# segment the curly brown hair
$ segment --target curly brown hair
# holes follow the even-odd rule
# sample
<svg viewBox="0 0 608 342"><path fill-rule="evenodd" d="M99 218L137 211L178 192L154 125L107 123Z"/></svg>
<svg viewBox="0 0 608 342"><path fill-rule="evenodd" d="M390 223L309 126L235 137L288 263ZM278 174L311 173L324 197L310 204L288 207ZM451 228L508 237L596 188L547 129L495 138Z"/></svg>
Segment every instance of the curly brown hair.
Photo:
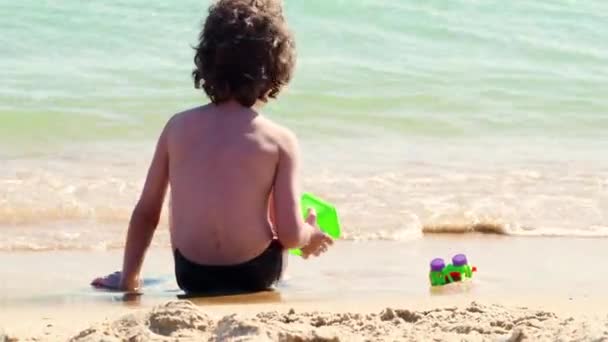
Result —
<svg viewBox="0 0 608 342"><path fill-rule="evenodd" d="M219 0L210 6L209 13L199 37L199 43L195 50L194 62L196 66L192 73L196 89L202 87L212 102L217 104L232 99L247 107L251 107L259 100L266 102L270 98L275 98L281 90L291 79L295 63L295 42L284 18L281 0Z"/></svg>

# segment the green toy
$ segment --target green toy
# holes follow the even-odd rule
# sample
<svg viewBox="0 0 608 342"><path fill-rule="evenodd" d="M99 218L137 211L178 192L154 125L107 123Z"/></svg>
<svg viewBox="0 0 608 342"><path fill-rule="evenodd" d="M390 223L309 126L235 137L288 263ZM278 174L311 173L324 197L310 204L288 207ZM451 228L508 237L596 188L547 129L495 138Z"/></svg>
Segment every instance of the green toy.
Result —
<svg viewBox="0 0 608 342"><path fill-rule="evenodd" d="M317 224L319 229L335 239L339 238L341 234L339 218L335 207L331 204L309 193L304 193L301 198L301 211L304 218L306 218L306 215L309 208L313 208L315 210L317 217ZM303 252L299 249L291 249L290 254L301 256Z"/></svg>
<svg viewBox="0 0 608 342"><path fill-rule="evenodd" d="M477 268L469 265L466 256L463 254L457 254L452 259L452 263L446 266L444 260L440 258L432 259L430 266L431 270L430 271L429 278L432 286L442 286L447 284L464 280L468 278L472 278L474 272L476 272Z"/></svg>

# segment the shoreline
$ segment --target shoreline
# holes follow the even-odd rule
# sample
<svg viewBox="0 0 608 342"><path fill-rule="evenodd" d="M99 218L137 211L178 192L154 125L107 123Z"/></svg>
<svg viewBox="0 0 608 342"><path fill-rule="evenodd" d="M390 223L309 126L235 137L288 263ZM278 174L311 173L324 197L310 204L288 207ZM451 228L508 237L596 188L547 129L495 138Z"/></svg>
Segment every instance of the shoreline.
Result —
<svg viewBox="0 0 608 342"><path fill-rule="evenodd" d="M463 288L462 293L478 298L483 297L498 298L515 294L522 298L538 296L586 298L602 297L606 293L596 284L608 281L608 275L597 271L597 263L605 254L605 243L604 239L569 238L511 237L480 235L426 237L410 241L340 241L326 254L319 258L305 260L290 255L283 278L277 289L285 301L310 300L327 300L333 298L374 298L385 296L429 298L441 293L431 291L428 280L428 264L432 258L441 257L448 261L456 253L466 253L470 263L479 268L470 285ZM7 307L14 305L38 305L47 302L104 302L111 298L111 294L93 290L89 285L91 279L115 271L121 265L122 249L101 251L0 252L4 281L0 283L0 305ZM173 275L173 258L169 248L151 248L144 263L143 272L145 283L143 300L155 304L160 301L174 299L180 292Z"/></svg>
<svg viewBox="0 0 608 342"><path fill-rule="evenodd" d="M401 334L405 329L412 332L412 340L432 338L417 330L416 324L400 322L401 331L377 319L385 309L408 310L426 318L425 311L434 310L440 315L458 313L451 323L429 319L427 330L436 332L447 339L509 338L518 324L500 333L491 329L481 333L473 328L488 325L499 320L512 323L519 318L526 323L539 310L548 313L549 320L529 323L541 329L524 326L524 334L530 338L540 331L556 334L563 328L580 331L584 325L608 332L608 297L600 285L608 276L597 272L596 260L604 254L604 241L595 239L545 238L520 238L482 235L426 237L420 240L400 242L388 241L361 242L341 241L324 257L307 261L290 256L287 273L275 292L252 295L181 300L180 303L192 302L198 308L181 308L176 320L179 324L200 312L211 317L203 322L212 331L223 318L238 312L246 317L234 324L253 324L257 330L271 335L296 329L277 319L293 309L304 325L295 336L310 338L315 330L309 324L314 317L341 317L356 313L375 313L371 331L385 331L389 334ZM174 303L181 295L173 277L173 266L170 249L152 248L144 263L144 275L148 282L143 295L126 302L121 294L94 290L87 285L93 277L113 271L121 263L121 250L99 251L0 252L0 262L3 266L3 280L0 284L0 329L22 341L66 340L91 327L99 333L115 334L114 327L131 324L139 330L130 332L137 336L149 336L143 320L120 319L125 315L149 315L167 303ZM430 288L428 282L428 261L434 257L448 258L459 252L467 254L471 263L480 269L472 281L439 288ZM356 336L352 329L334 325L330 330L338 336ZM468 310L474 301L489 317L476 316ZM266 323L248 320L263 313L275 317ZM472 329L466 335L454 335L444 330L453 329ZM202 333L189 327L186 334ZM602 336L589 331L586 338ZM356 329L360 321L356 319L352 323ZM580 335L563 335L573 339ZM316 312L329 312L320 316Z"/></svg>

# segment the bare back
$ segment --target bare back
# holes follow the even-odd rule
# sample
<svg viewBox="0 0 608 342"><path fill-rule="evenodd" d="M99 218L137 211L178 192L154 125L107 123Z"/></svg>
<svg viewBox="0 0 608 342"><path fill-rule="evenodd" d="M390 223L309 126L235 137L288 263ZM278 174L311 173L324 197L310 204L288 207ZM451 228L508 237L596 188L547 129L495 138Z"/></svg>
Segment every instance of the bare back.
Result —
<svg viewBox="0 0 608 342"><path fill-rule="evenodd" d="M203 264L226 265L244 262L260 254L270 244L273 234L268 215L268 200L272 188L279 156L278 136L282 129L246 107L209 105L187 111L174 117L167 133L167 144L169 164L169 182L171 190L170 223L172 245L190 260Z"/></svg>

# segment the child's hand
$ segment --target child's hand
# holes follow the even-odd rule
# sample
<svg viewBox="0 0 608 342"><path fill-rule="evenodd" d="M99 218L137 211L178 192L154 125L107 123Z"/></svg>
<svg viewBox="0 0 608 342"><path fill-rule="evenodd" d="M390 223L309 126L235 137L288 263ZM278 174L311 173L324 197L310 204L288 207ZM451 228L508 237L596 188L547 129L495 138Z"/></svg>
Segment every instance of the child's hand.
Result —
<svg viewBox="0 0 608 342"><path fill-rule="evenodd" d="M317 220L316 213L313 209L309 209L307 216L306 221L314 230L311 235L309 243L305 246L301 248L302 255L306 260L310 255L317 256L325 252L326 252L329 246L333 244L333 239L328 235L324 233L318 228L316 220Z"/></svg>
<svg viewBox="0 0 608 342"><path fill-rule="evenodd" d="M92 286L105 289L119 291L134 291L138 290L141 286L139 280L128 281L122 277L122 272L118 271L103 277L94 279L91 283Z"/></svg>
<svg viewBox="0 0 608 342"><path fill-rule="evenodd" d="M92 286L111 290L120 290L121 286L122 272L115 272L104 277L100 277L93 280L91 283Z"/></svg>

